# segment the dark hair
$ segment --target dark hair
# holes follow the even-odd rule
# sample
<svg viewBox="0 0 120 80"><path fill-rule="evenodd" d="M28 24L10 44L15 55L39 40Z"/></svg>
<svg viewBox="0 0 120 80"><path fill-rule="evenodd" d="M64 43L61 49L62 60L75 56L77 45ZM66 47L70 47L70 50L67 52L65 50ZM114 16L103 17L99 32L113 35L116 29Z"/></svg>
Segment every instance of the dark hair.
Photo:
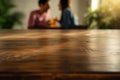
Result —
<svg viewBox="0 0 120 80"><path fill-rule="evenodd" d="M39 0L38 3L39 7L41 4L44 4L50 0Z"/></svg>
<svg viewBox="0 0 120 80"><path fill-rule="evenodd" d="M70 7L69 2L70 4L70 0L60 0L60 2L62 9L63 10L68 7Z"/></svg>

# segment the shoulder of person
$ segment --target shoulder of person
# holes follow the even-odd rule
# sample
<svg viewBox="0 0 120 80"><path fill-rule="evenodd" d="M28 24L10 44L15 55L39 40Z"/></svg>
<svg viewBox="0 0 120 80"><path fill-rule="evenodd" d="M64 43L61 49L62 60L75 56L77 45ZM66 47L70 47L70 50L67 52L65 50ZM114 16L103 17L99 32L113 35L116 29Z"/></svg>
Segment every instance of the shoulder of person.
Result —
<svg viewBox="0 0 120 80"><path fill-rule="evenodd" d="M31 11L31 14L35 14L39 13L39 10L35 10Z"/></svg>
<svg viewBox="0 0 120 80"><path fill-rule="evenodd" d="M66 15L71 15L72 13L71 9L70 8L66 8L64 11L64 13L68 14Z"/></svg>

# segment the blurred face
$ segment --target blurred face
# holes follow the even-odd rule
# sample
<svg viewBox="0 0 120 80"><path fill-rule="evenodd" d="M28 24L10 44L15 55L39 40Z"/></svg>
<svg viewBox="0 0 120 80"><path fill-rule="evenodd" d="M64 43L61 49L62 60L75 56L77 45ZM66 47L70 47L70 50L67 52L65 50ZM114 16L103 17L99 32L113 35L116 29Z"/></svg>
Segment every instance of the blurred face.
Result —
<svg viewBox="0 0 120 80"><path fill-rule="evenodd" d="M41 4L40 7L42 11L47 12L49 10L50 6L49 7L49 2L44 3L46 4Z"/></svg>
<svg viewBox="0 0 120 80"><path fill-rule="evenodd" d="M62 6L59 2L58 6L59 10L62 10Z"/></svg>

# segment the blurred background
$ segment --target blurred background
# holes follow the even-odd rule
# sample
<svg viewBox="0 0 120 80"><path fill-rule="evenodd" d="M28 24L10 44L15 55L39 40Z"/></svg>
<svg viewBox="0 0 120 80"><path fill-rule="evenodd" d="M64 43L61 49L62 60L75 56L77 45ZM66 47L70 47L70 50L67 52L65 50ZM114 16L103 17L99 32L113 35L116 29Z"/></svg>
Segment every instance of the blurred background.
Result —
<svg viewBox="0 0 120 80"><path fill-rule="evenodd" d="M27 23L29 15L32 10L38 9L38 2L37 4L38 0L14 0L14 2L17 6L18 7L14 10L16 11L20 11L25 14L25 16L23 20L22 19L23 25L22 25L26 30L27 26ZM79 18L78 21L79 19L79 23L84 24L84 15L87 11L88 5L89 7L88 0L71 0L71 3L73 4L71 4L73 12L74 12L75 16ZM51 15L53 18L56 17L58 17L58 19L61 15L59 9L58 11L58 6L59 0L50 0ZM17 26L16 28L18 28Z"/></svg>
<svg viewBox="0 0 120 80"><path fill-rule="evenodd" d="M71 0L71 6L72 10L74 13L79 22L79 25L84 25L88 26L88 29L118 29L120 28L119 25L120 15L120 10L119 3L120 5L120 0ZM38 9L38 0L5 0L0 0L0 28L15 29L27 29L28 19L30 12L36 9ZM58 9L58 6L59 0L50 0L50 2L51 14L52 18L57 17L59 18L61 13L60 12ZM8 27L5 27L6 26Z"/></svg>

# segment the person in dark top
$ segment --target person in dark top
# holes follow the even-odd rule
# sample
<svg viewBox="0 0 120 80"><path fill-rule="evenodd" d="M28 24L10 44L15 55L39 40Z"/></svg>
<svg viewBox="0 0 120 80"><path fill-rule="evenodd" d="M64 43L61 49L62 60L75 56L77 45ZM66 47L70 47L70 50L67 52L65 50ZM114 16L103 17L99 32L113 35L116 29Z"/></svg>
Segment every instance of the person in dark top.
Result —
<svg viewBox="0 0 120 80"><path fill-rule="evenodd" d="M70 5L70 0L60 0L59 4L59 8L62 12L60 21L59 21L61 25L61 28L64 29L69 29L74 26L78 25L78 22L76 18L75 20L75 17L71 10Z"/></svg>
<svg viewBox="0 0 120 80"><path fill-rule="evenodd" d="M36 10L32 11L29 17L28 26L29 29L36 29L41 28L45 28L49 27L50 23L50 16L49 7L50 9L49 4L49 0L39 0L38 3L40 9L38 10Z"/></svg>

